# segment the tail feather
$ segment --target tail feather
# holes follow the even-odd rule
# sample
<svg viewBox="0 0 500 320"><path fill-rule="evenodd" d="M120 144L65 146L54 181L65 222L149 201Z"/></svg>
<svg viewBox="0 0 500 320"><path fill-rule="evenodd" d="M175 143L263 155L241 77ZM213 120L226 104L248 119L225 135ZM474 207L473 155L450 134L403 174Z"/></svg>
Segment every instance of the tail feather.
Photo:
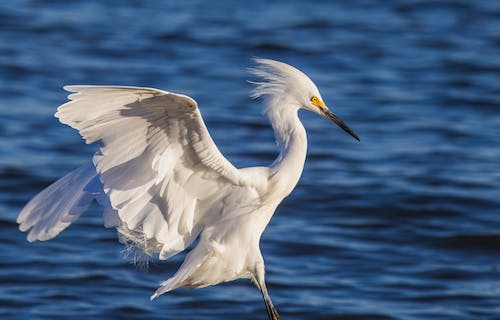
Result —
<svg viewBox="0 0 500 320"><path fill-rule="evenodd" d="M150 298L150 300L154 300L155 299L159 296L163 294L176 289L184 285L183 282L189 275L181 275L177 273L174 276L163 282L162 282L160 286Z"/></svg>
<svg viewBox="0 0 500 320"><path fill-rule="evenodd" d="M161 283L161 285L150 298L152 300L163 294L183 286L202 287L200 286L192 286L189 280L191 277L210 255L209 254L209 248L202 244L198 244L186 257L184 261L181 266L173 276L167 280Z"/></svg>
<svg viewBox="0 0 500 320"><path fill-rule="evenodd" d="M159 296L163 294L176 289L184 285L184 281L190 276L190 274L194 272L196 268L192 268L196 265L186 265L186 260L183 264L175 274L175 275L160 284L160 286L150 298L150 300L154 300Z"/></svg>
<svg viewBox="0 0 500 320"><path fill-rule="evenodd" d="M54 237L67 227L81 215L90 205L96 194L88 190L84 190L93 180L98 178L92 162L69 173L49 186L32 199L22 210L17 219L19 224L19 229L24 232L29 230L28 241L32 242L38 240L42 241L50 239Z"/></svg>

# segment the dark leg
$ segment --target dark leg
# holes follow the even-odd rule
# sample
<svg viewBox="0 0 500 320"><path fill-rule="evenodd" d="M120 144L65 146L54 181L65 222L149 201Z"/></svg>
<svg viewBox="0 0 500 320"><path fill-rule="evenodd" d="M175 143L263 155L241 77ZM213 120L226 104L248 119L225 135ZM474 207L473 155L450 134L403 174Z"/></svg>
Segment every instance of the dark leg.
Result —
<svg viewBox="0 0 500 320"><path fill-rule="evenodd" d="M260 291L264 300L269 319L270 320L279 320L280 318L276 309L273 304L267 291L267 290L264 277L264 269L263 262L262 264L258 266L255 274L253 279L252 280L257 287Z"/></svg>
<svg viewBox="0 0 500 320"><path fill-rule="evenodd" d="M261 290L261 292L263 296L265 302L269 320L279 320L280 318L277 311L269 297L267 293L263 290Z"/></svg>

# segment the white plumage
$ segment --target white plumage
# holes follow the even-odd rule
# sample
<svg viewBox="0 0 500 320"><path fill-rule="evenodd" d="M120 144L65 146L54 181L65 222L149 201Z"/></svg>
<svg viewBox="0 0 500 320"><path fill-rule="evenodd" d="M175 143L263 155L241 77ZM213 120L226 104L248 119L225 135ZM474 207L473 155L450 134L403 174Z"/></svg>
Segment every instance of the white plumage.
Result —
<svg viewBox="0 0 500 320"><path fill-rule="evenodd" d="M356 135L326 107L315 85L307 76L293 67L280 62L257 58L257 68L250 71L263 79L253 92L252 97L267 96L266 110L276 134L280 155L270 167L236 168L220 153L207 131L196 102L187 96L150 88L109 86L67 86L70 101L59 107L56 116L63 123L75 128L87 143L98 143L99 149L94 155L92 163L75 170L48 187L29 202L18 216L21 231L29 231L28 241L47 240L57 235L83 213L95 198L104 208L105 227L117 227L122 242L147 256L158 254L160 259L166 259L184 250L198 237L198 243L187 255L179 270L156 291L152 298L181 286L201 287L241 278L250 278L262 292L270 319L279 319L267 293L264 278L264 264L259 247L260 237L280 202L292 191L301 175L306 155L306 134L296 112L301 108L311 110L335 122L357 139Z"/></svg>

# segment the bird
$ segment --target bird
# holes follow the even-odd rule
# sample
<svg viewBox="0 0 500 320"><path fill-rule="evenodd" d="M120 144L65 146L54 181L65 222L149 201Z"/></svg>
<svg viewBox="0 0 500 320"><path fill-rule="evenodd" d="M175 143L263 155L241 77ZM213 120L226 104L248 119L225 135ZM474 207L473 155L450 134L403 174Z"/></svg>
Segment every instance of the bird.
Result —
<svg viewBox="0 0 500 320"><path fill-rule="evenodd" d="M255 58L255 66L248 69L259 81L251 81L255 86L250 97L263 100L265 112L274 131L279 154L274 162L268 166L237 168L223 156L212 139L204 122L196 101L186 95L145 87L77 85L64 87L70 94L67 102L59 106L55 115L61 122L77 130L87 144L96 143L97 149L90 161L54 182L28 202L17 218L20 230L27 233L28 242L49 240L57 235L83 214L94 200L102 206L104 227L116 228L119 240L133 253L135 262L147 261L154 257L163 261L183 251L188 251L178 270L167 280L161 283L150 300L180 287L200 288L238 279L250 279L261 292L269 319L278 320L279 316L266 288L264 260L259 245L261 236L278 206L295 188L303 171L307 148L306 131L298 116L299 109L311 111L331 121L359 141L359 137L327 107L317 87L305 73L286 63L269 59Z"/></svg>

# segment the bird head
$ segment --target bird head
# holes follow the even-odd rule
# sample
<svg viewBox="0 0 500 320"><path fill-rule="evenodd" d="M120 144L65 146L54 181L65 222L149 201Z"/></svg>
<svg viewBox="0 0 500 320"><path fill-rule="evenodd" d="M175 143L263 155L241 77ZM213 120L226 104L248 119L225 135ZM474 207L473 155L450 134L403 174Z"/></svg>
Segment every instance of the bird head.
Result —
<svg viewBox="0 0 500 320"><path fill-rule="evenodd" d="M263 79L263 82L251 82L257 85L251 94L252 98L257 98L263 96L267 96L274 100L280 100L281 104L286 104L311 111L333 122L357 140L361 139L338 117L329 109L323 100L317 87L308 76L299 70L285 63L273 60L256 58L257 67L249 69L251 73Z"/></svg>

